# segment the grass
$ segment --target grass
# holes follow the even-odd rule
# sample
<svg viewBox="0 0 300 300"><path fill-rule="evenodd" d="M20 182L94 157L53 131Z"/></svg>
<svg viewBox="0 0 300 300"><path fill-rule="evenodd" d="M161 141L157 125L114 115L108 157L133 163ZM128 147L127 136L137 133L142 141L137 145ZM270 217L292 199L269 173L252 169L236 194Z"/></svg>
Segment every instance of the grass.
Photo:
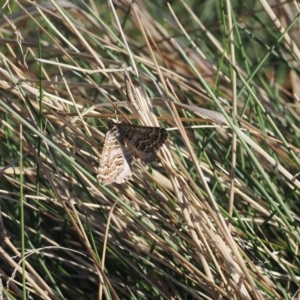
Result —
<svg viewBox="0 0 300 300"><path fill-rule="evenodd" d="M52 1L38 5L29 1L15 1L4 5L0 19L0 103L1 125L0 167L1 238L1 297L9 299L175 299L298 299L300 262L298 258L299 236L300 167L299 156L300 131L299 110L299 3L292 2L271 6L264 1L250 3L237 1L176 2L169 4L162 1L133 3L123 2L66 2ZM168 129L169 139L158 153L159 162L148 165L135 159L132 178L124 184L100 185L96 179L108 118L149 126L160 126ZM134 96L134 102L129 102L130 90Z"/></svg>

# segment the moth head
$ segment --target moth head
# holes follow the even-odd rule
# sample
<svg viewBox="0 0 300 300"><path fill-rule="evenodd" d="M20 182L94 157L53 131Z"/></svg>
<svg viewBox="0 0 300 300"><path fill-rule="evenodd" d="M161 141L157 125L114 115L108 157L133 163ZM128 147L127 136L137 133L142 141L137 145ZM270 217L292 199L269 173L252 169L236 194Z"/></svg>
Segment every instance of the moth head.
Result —
<svg viewBox="0 0 300 300"><path fill-rule="evenodd" d="M116 123L111 119L108 119L107 122L109 130L110 128L111 130Z"/></svg>

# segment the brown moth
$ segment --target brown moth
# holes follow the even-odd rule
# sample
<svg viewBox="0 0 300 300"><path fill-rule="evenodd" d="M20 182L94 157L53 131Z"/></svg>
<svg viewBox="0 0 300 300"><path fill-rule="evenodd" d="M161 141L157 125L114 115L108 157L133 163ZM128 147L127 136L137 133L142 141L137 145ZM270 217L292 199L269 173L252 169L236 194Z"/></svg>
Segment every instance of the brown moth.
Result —
<svg viewBox="0 0 300 300"><path fill-rule="evenodd" d="M105 137L104 145L97 176L99 182L104 185L108 185L112 183L123 183L131 178L132 174L131 165L133 158L138 158L147 163L151 163L157 159L156 151L164 144L168 136L166 129L158 127L144 126L139 126L121 122L116 124L112 120L108 120L109 129Z"/></svg>

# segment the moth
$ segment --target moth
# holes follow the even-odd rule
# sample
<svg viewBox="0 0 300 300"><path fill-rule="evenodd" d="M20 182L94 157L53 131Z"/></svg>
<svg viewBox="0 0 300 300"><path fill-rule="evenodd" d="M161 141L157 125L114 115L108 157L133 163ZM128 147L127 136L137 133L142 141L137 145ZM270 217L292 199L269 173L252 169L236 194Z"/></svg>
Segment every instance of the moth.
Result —
<svg viewBox="0 0 300 300"><path fill-rule="evenodd" d="M138 158L147 163L151 163L157 159L156 151L164 144L168 136L166 129L160 127L140 126L124 123L125 122L116 123L111 120L108 120L108 125L109 129L106 134L103 149L102 156L100 160L100 164L98 170L97 178L100 184L108 185L114 182L120 184L130 179L132 175L132 170L131 165L133 158Z"/></svg>

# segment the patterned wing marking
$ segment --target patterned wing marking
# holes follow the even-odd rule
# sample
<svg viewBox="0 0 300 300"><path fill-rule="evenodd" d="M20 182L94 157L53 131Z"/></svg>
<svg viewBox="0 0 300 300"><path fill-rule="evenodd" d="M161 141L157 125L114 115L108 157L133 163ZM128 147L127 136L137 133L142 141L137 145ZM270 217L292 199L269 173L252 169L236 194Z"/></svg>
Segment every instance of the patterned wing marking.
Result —
<svg viewBox="0 0 300 300"><path fill-rule="evenodd" d="M105 137L104 145L97 176L99 182L104 185L108 185L114 182L118 183L122 183L129 179L132 175L131 168L131 155L119 141L116 132L115 128L111 128L107 133Z"/></svg>
<svg viewBox="0 0 300 300"><path fill-rule="evenodd" d="M131 152L133 157L137 157L143 161L145 163L149 163L153 162L157 160L157 155L155 151L149 152L144 152L135 147L127 138L125 138L126 146Z"/></svg>
<svg viewBox="0 0 300 300"><path fill-rule="evenodd" d="M167 139L168 135L166 129L160 127L140 126L124 123L123 122L119 123L113 123L110 119L111 126L117 126L121 135L128 139L132 145L140 151L145 152L152 152L157 150L164 144Z"/></svg>

